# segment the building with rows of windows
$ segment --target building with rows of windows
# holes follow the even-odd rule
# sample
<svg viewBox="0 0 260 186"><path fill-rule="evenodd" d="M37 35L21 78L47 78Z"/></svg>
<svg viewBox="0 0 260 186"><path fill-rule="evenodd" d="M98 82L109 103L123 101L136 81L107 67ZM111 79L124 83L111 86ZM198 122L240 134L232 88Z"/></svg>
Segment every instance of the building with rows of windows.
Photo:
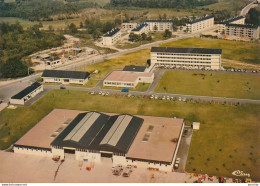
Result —
<svg viewBox="0 0 260 186"><path fill-rule="evenodd" d="M221 57L222 51L221 49L203 48L188 48L168 47L152 47L151 50L151 66L150 68L154 66L169 66L177 68L181 68L179 67L190 69L212 69L217 70L221 69Z"/></svg>
<svg viewBox="0 0 260 186"><path fill-rule="evenodd" d="M212 16L206 16L202 18L194 20L186 24L186 31L189 33L191 33L203 30L210 28L214 26L214 16L210 15Z"/></svg>
<svg viewBox="0 0 260 186"><path fill-rule="evenodd" d="M173 24L172 20L168 19L157 19L159 20L155 19L157 20L146 20L145 23L148 24L150 32L151 31L165 31L167 29L171 31L173 30Z"/></svg>
<svg viewBox="0 0 260 186"><path fill-rule="evenodd" d="M105 46L109 46L115 44L121 37L121 30L118 28L114 28L103 36L103 45Z"/></svg>

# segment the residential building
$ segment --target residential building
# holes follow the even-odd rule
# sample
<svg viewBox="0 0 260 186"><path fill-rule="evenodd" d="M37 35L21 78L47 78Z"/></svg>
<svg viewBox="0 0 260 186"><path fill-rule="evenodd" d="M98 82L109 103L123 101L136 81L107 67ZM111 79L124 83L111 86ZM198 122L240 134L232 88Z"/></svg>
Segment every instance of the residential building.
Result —
<svg viewBox="0 0 260 186"><path fill-rule="evenodd" d="M130 31L136 28L138 25L137 23L122 23L121 27L122 29L122 31Z"/></svg>
<svg viewBox="0 0 260 186"><path fill-rule="evenodd" d="M237 24L244 25L245 23L245 17L243 16L238 16L233 18L232 18L224 21L219 24L218 32L221 34L224 34L225 30L225 25L230 24Z"/></svg>
<svg viewBox="0 0 260 186"><path fill-rule="evenodd" d="M34 83L18 93L16 95L12 96L10 100L10 104L20 105L24 105L27 101L34 97L38 94L43 91L43 85L37 82L34 82Z"/></svg>
<svg viewBox="0 0 260 186"><path fill-rule="evenodd" d="M121 37L121 30L118 28L114 28L103 36L103 45L105 46L109 46L115 44Z"/></svg>
<svg viewBox="0 0 260 186"><path fill-rule="evenodd" d="M148 34L149 32L149 28L148 24L144 23L139 25L137 27L131 31L132 32L135 34L141 35L143 33Z"/></svg>
<svg viewBox="0 0 260 186"><path fill-rule="evenodd" d="M212 69L217 70L221 69L221 55L222 51L221 49L205 48L189 48L167 47L152 47L151 50L151 68L154 66L168 66L176 68L200 69Z"/></svg>
<svg viewBox="0 0 260 186"><path fill-rule="evenodd" d="M44 70L42 76L44 82L47 83L53 83L70 84L79 84L83 85L88 81L89 73L84 71L73 71L55 70Z"/></svg>
<svg viewBox="0 0 260 186"><path fill-rule="evenodd" d="M138 83L152 83L154 79L154 73L146 72L142 72L124 71L113 71L107 76L103 82L103 86L108 86L121 87L125 87L134 88L136 87Z"/></svg>
<svg viewBox="0 0 260 186"><path fill-rule="evenodd" d="M196 19L186 24L186 31L190 33L191 33L203 30L210 28L214 26L214 16L212 15L208 16L206 16L202 18L198 19Z"/></svg>
<svg viewBox="0 0 260 186"><path fill-rule="evenodd" d="M36 59L45 60L49 59L50 57L50 55L48 54L38 54L36 57Z"/></svg>
<svg viewBox="0 0 260 186"><path fill-rule="evenodd" d="M235 36L239 38L243 38L258 39L259 37L259 27L256 25L249 25L231 24L227 24L226 26L225 24L225 29L224 34L227 35L231 36Z"/></svg>
<svg viewBox="0 0 260 186"><path fill-rule="evenodd" d="M167 29L171 31L173 30L173 24L172 20L168 19L157 19L153 20L146 20L145 23L147 23L149 27L149 30L152 31L165 31Z"/></svg>
<svg viewBox="0 0 260 186"><path fill-rule="evenodd" d="M103 113L92 111L83 111L59 109L55 109L45 117L21 138L15 143L13 149L15 153L21 153L31 155L37 155L62 159L69 157L79 161L84 161L93 164L102 163L103 159L107 158L106 162L111 162L111 166L121 165L124 166L129 165L163 171L172 171L182 136L184 125L184 119L136 115L125 114ZM37 135L37 140L34 139Z"/></svg>

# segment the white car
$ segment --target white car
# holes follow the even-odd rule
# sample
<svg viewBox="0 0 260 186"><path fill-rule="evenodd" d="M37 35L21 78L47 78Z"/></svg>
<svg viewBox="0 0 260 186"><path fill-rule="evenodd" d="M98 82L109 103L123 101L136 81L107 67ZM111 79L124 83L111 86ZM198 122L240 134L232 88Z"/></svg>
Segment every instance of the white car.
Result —
<svg viewBox="0 0 260 186"><path fill-rule="evenodd" d="M180 101L182 101L182 98L180 97L177 99Z"/></svg>
<svg viewBox="0 0 260 186"><path fill-rule="evenodd" d="M152 95L151 94L150 99L153 99L154 97L154 95Z"/></svg>
<svg viewBox="0 0 260 186"><path fill-rule="evenodd" d="M155 95L155 99L158 99L158 97L159 96Z"/></svg>
<svg viewBox="0 0 260 186"><path fill-rule="evenodd" d="M162 100L165 100L167 98L164 96L163 95Z"/></svg>
<svg viewBox="0 0 260 186"><path fill-rule="evenodd" d="M171 98L168 96L165 98L168 100Z"/></svg>
<svg viewBox="0 0 260 186"><path fill-rule="evenodd" d="M178 164L180 163L181 158L176 158L176 159L175 163Z"/></svg>
<svg viewBox="0 0 260 186"><path fill-rule="evenodd" d="M99 94L100 96L102 93L102 91L100 91Z"/></svg>
<svg viewBox="0 0 260 186"><path fill-rule="evenodd" d="M93 91L91 91L91 95L94 95L96 93Z"/></svg>

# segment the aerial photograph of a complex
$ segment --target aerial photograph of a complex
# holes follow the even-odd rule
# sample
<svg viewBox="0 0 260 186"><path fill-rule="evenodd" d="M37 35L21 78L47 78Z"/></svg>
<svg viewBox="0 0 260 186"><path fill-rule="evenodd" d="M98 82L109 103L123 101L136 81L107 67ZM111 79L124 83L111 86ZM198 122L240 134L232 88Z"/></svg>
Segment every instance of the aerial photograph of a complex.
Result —
<svg viewBox="0 0 260 186"><path fill-rule="evenodd" d="M174 184L215 183L240 184L258 186L260 179L260 0L0 0L0 185L27 185L43 183L59 184L134 183L170 183Z"/></svg>

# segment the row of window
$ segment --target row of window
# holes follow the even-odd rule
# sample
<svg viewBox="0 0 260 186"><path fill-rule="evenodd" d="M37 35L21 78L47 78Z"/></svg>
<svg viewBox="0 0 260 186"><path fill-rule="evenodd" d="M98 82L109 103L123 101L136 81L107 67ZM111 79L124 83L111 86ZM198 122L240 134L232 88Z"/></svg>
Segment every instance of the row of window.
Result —
<svg viewBox="0 0 260 186"><path fill-rule="evenodd" d="M175 53L157 53L157 55L165 55L170 56L168 55L177 56L187 56L191 57L195 56L206 57L210 57L213 55L203 54L189 54Z"/></svg>
<svg viewBox="0 0 260 186"><path fill-rule="evenodd" d="M180 61L166 60L157 60L157 62L166 62L179 63L191 63L189 64L198 63L207 64L211 64L211 62L207 62L195 61Z"/></svg>
<svg viewBox="0 0 260 186"><path fill-rule="evenodd" d="M176 59L189 60L211 60L211 58L190 58L176 57L157 57L158 60L158 58L161 59Z"/></svg>
<svg viewBox="0 0 260 186"><path fill-rule="evenodd" d="M134 86L134 83L127 83L113 82L104 82L105 85L121 85L130 86Z"/></svg>

